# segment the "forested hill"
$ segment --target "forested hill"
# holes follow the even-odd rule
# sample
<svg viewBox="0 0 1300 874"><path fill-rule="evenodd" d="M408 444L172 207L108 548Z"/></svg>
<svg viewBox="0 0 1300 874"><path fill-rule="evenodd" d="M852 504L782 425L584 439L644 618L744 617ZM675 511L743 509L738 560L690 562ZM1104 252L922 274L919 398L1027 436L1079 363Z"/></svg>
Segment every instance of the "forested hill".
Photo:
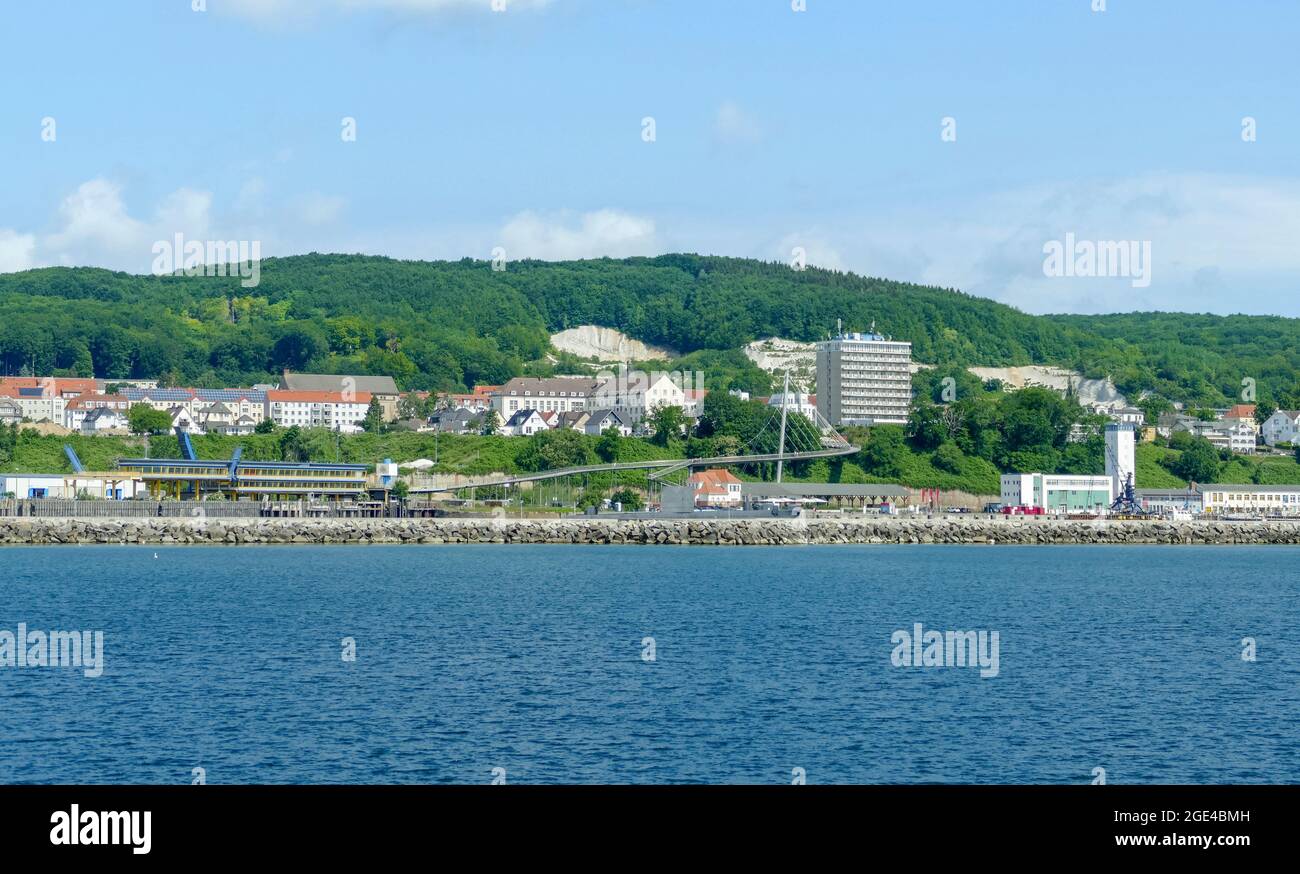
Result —
<svg viewBox="0 0 1300 874"><path fill-rule="evenodd" d="M873 320L881 331L912 342L919 363L973 365L1060 364L1093 376L1112 375L1123 390L1154 389L1173 399L1220 405L1238 392L1243 375L1258 379L1261 397L1294 391L1300 375L1300 321L1278 318L1190 316L1038 317L958 292L810 268L798 272L783 264L691 255L571 262L512 262L498 272L486 261L414 262L375 257L316 254L263 261L260 286L244 290L236 277L137 276L87 268L50 268L0 276L0 370L113 377L160 377L177 384L244 384L272 379L282 368L391 374L406 388L445 389L500 382L519 373L546 373L558 366L547 361L550 332L587 323L617 327L634 338L687 352L685 363L740 385L764 379L735 351L749 341L774 335L797 340L820 340L842 319L846 328L865 330ZM560 370L576 365L561 355Z"/></svg>

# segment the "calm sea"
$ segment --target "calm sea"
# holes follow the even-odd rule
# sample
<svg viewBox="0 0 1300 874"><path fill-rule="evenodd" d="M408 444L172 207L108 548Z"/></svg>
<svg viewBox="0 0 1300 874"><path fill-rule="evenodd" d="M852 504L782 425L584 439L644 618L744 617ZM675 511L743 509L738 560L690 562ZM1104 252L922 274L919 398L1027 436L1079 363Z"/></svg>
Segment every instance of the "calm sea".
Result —
<svg viewBox="0 0 1300 874"><path fill-rule="evenodd" d="M1300 782L1300 550L1283 547L526 547L110 547L0 548L0 629L99 630L104 633L104 673L52 667L0 667L0 782L188 783L199 767L209 783L488 783L657 782L789 783L800 768L808 783L1008 782L1089 783L1102 767L1108 783ZM920 622L925 629L998 631L999 675L984 679L976 667L894 667L891 636ZM1243 638L1254 638L1255 661L1242 660ZM355 640L356 661L343 660L344 637Z"/></svg>

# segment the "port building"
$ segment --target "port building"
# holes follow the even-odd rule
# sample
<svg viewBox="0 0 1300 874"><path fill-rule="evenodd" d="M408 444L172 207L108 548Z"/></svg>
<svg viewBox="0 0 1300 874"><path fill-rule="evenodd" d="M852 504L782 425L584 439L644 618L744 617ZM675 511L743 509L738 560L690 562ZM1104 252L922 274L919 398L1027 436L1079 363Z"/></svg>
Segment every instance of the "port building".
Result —
<svg viewBox="0 0 1300 874"><path fill-rule="evenodd" d="M1001 501L1004 506L1041 508L1045 513L1097 513L1108 509L1114 500L1111 477L1067 474L1014 473L1001 475Z"/></svg>
<svg viewBox="0 0 1300 874"><path fill-rule="evenodd" d="M141 480L151 498L169 497L176 499L204 500L211 496L230 500L291 500L307 497L335 500L353 498L366 493L368 466L359 464L246 461L237 458L230 460L154 459L119 459L118 470Z"/></svg>

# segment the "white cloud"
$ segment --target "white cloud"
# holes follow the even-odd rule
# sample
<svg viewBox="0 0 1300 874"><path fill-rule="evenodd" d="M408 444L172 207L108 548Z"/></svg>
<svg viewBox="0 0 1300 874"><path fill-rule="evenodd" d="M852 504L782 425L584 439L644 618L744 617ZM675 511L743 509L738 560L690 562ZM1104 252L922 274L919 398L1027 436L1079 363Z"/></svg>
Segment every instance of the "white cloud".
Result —
<svg viewBox="0 0 1300 874"><path fill-rule="evenodd" d="M1030 312L1117 312L1143 310L1276 313L1300 316L1300 297L1292 293L1300 278L1300 180L1187 175L1156 175L1108 180L1062 183L1004 192L947 205L940 216L932 204L877 213L868 218L846 218L829 231L808 234L809 263L816 263L815 245L843 254L843 267L861 274L947 287L999 300ZM1062 239L1070 232L1080 241L1151 241L1152 265L1150 286L1136 289L1130 278L1058 278L1043 275L1044 243ZM755 253L770 258L770 247L758 247ZM797 244L797 233L783 243Z"/></svg>
<svg viewBox="0 0 1300 874"><path fill-rule="evenodd" d="M327 224L336 220L341 214L346 204L345 198L338 196L327 195L319 192L313 192L299 199L297 209L300 220L308 224L315 225Z"/></svg>
<svg viewBox="0 0 1300 874"><path fill-rule="evenodd" d="M714 122L714 135L721 142L731 144L743 144L754 143L762 139L763 131L756 119L734 102L727 101L720 106Z"/></svg>
<svg viewBox="0 0 1300 874"><path fill-rule="evenodd" d="M152 263L154 243L161 240L172 241L177 233L191 240L208 240L211 236L212 195L208 192L182 188L168 194L159 201L151 218L144 220L133 217L123 201L121 185L103 178L96 178L83 183L63 200L58 210L58 226L54 231L44 234L0 231L0 273L40 266L93 266L136 272L146 272Z"/></svg>
<svg viewBox="0 0 1300 874"><path fill-rule="evenodd" d="M806 266L842 271L848 269L840 252L828 242L819 230L811 229L806 231L796 232L786 235L764 256L764 260L776 260L791 264L796 247L802 249Z"/></svg>
<svg viewBox="0 0 1300 874"><path fill-rule="evenodd" d="M612 209L603 209L576 216L568 212L543 215L530 211L517 214L501 229L500 238L508 259L566 260L602 257L618 258L655 254L661 250L653 220Z"/></svg>
<svg viewBox="0 0 1300 874"><path fill-rule="evenodd" d="M0 273L14 272L30 269L36 265L34 259L36 240L33 234L19 234L11 230L0 229Z"/></svg>
<svg viewBox="0 0 1300 874"><path fill-rule="evenodd" d="M81 184L76 191L65 198L59 211L63 224L62 229L42 240L42 248L65 254L70 250L97 252L123 251L138 243L144 233L143 225L128 215L122 199L120 186L102 177Z"/></svg>

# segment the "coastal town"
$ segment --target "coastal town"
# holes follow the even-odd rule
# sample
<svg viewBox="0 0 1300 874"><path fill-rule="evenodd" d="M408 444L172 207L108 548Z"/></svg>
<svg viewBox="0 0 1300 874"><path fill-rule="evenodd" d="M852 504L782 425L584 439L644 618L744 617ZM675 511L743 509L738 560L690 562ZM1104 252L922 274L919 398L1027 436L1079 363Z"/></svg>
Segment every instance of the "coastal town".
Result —
<svg viewBox="0 0 1300 874"><path fill-rule="evenodd" d="M428 515L501 511L562 477L629 469L643 470L647 480L636 486L612 483L584 508L570 491L532 510L675 514L766 513L775 515L980 513L1003 517L1300 519L1300 484L1192 482L1181 488L1143 486L1134 454L1138 444L1206 445L1225 458L1290 451L1300 434L1300 410L1274 409L1264 418L1256 404L1243 403L1219 410L1172 409L1147 422L1145 411L1120 397L1086 407L1104 443L1104 470L1088 474L1019 469L1001 472L998 494L977 494L889 482L844 482L782 477L783 465L859 451L841 431L868 436L879 427L916 428L919 399L910 343L875 331L864 332L838 330L816 345L815 391L789 386L764 398L734 389L727 393L740 402L761 404L781 438L770 457L744 453L729 465L681 452L680 460L563 467L521 477L502 470L481 476L438 475L437 462L424 458L377 458L345 463L336 460L243 458L241 445L225 458L199 458L193 440L206 435L240 438L313 429L344 437L380 432L535 440L562 432L593 438L654 441L668 429L675 440L698 431L707 395L703 373L629 371L523 377L462 392L403 391L391 376L283 372L278 382L226 388L161 386L158 380L20 376L0 378L0 426L53 438L176 435L178 457L120 457L110 471L87 470L71 445L64 446L64 469L0 472L0 514L110 515L136 513L177 514L191 502L214 514L311 515ZM786 437L797 420L806 434L802 448ZM1085 425L1072 424L1069 441L1087 440ZM655 469L666 464L683 474L666 480ZM749 457L777 465L758 467ZM241 506L222 509L214 500Z"/></svg>

